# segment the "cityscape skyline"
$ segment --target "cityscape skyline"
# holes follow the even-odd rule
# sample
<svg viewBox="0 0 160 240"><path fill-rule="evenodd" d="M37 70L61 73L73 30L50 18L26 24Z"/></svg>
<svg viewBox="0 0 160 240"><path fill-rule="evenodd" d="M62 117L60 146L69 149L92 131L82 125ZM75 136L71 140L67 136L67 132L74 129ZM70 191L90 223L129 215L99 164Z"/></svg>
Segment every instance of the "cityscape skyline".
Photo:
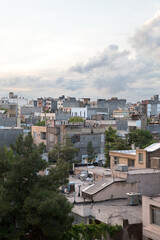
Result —
<svg viewBox="0 0 160 240"><path fill-rule="evenodd" d="M160 52L159 42L160 34L160 4L156 1L145 1L130 3L125 0L111 2L102 0L99 5L98 0L92 1L84 1L76 3L72 0L66 2L62 1L52 1L48 0L44 2L35 0L34 3L30 1L25 2L8 0L4 2L1 1L0 15L1 39L0 49L1 55L0 60L1 64L0 75L1 87L0 96L6 96L9 91L16 92L19 96L23 96L31 98L45 96L57 97L63 94L67 96L84 97L89 97L93 99L114 97L125 98L131 101L142 100L159 93L160 62L159 58Z"/></svg>

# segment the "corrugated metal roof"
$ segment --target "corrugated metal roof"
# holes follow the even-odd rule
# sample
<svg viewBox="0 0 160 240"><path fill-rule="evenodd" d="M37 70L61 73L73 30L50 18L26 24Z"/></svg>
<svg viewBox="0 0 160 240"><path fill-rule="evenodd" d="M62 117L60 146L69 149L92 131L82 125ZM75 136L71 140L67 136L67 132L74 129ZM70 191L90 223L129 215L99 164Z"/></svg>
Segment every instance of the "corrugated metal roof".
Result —
<svg viewBox="0 0 160 240"><path fill-rule="evenodd" d="M144 149L145 150L148 152L153 152L159 149L160 149L160 143L154 143Z"/></svg>

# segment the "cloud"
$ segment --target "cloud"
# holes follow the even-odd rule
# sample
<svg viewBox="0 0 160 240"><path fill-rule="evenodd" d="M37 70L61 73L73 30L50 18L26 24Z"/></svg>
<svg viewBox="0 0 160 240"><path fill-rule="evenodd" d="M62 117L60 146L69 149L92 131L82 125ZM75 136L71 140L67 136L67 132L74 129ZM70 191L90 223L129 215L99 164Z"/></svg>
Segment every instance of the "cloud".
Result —
<svg viewBox="0 0 160 240"><path fill-rule="evenodd" d="M136 31L134 35L130 40L130 42L133 47L138 53L141 52L145 55L149 57L149 59L151 59L159 63L160 63L160 13L157 13L155 17L146 22L143 26Z"/></svg>
<svg viewBox="0 0 160 240"><path fill-rule="evenodd" d="M110 96L116 95L125 98L130 97L128 98L134 97L134 99L140 97L146 96L146 93L150 93L155 94L160 86L160 81L159 83L160 75L160 15L155 15L157 16L150 20L146 23L139 29L138 29L134 35L130 40L130 44L135 50L134 58L130 51L125 50L120 52L118 45L111 45L105 49L101 53L97 53L93 58L89 59L87 63L80 63L73 66L69 69L70 72L77 73L78 77L83 76L85 81L89 83L90 81L92 89L98 92L103 94L105 93Z"/></svg>
<svg viewBox="0 0 160 240"><path fill-rule="evenodd" d="M88 63L84 64L78 64L74 66L73 66L68 70L71 71L80 73L84 73L94 70L92 69L100 68L104 66L106 66L110 64L110 62L114 61L116 59L120 58L120 57L128 55L129 52L128 51L118 52L118 46L116 45L110 45L110 46L103 51L103 52L98 54L89 60Z"/></svg>
<svg viewBox="0 0 160 240"><path fill-rule="evenodd" d="M28 75L18 74L14 76L6 77L0 77L1 89L1 94L7 93L7 91L16 91L20 93L26 92L26 96L30 91L30 96L37 96L41 95L57 97L63 94L77 97L90 97L95 99L98 98L108 98L112 96L116 96L122 98L126 98L129 100L139 100L139 98L147 98L159 92L160 88L160 15L156 15L153 19L151 19L135 32L134 36L129 39L131 46L134 50L134 55L129 50L120 50L119 45L111 45L96 54L86 62L78 63L72 66L67 70L56 72L55 69L43 69L43 71Z"/></svg>

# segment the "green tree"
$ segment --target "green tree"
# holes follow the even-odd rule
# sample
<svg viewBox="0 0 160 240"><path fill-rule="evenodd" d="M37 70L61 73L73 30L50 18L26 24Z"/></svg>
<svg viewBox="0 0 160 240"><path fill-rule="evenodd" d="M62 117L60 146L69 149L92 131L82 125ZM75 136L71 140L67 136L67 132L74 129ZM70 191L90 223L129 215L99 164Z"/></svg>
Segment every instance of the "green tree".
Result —
<svg viewBox="0 0 160 240"><path fill-rule="evenodd" d="M81 117L73 117L69 119L69 122L84 122L84 119Z"/></svg>
<svg viewBox="0 0 160 240"><path fill-rule="evenodd" d="M34 125L36 126L45 126L45 121L40 121L39 119L39 122Z"/></svg>
<svg viewBox="0 0 160 240"><path fill-rule="evenodd" d="M146 147L154 142L153 139L152 134L147 130L139 129L138 129L131 131L129 134L129 142L130 144L134 144L136 148L137 147L142 148L142 149Z"/></svg>
<svg viewBox="0 0 160 240"><path fill-rule="evenodd" d="M106 129L105 138L106 136L105 140L106 140L104 152L105 152L106 161L105 163L105 167L110 167L110 160L109 151L114 150L126 150L131 149L130 144L129 146L128 141L127 139L123 139L117 136L116 134L116 130L115 130L111 127L109 127L107 131Z"/></svg>
<svg viewBox="0 0 160 240"><path fill-rule="evenodd" d="M122 228L121 226L117 225L114 226L105 224L106 223L95 224L95 222L92 222L94 223L88 225L83 223L75 225L72 226L71 230L67 231L64 236L64 239L67 240L72 240L70 239L79 240L83 240L81 239L88 240L95 240L93 239L101 240L102 238L107 240L113 238L117 232L119 232Z"/></svg>
<svg viewBox="0 0 160 240"><path fill-rule="evenodd" d="M109 153L111 146L112 142L113 144L117 138L116 134L116 130L111 127L109 127L107 131L106 129L105 136L105 149L104 149L106 161L105 163L105 167L110 167L110 158Z"/></svg>
<svg viewBox="0 0 160 240"><path fill-rule="evenodd" d="M52 163L57 162L57 160L61 159L69 163L72 163L74 161L75 155L78 151L74 146L72 142L71 143L71 139L67 138L66 137L66 141L65 145L63 145L59 143L58 143L54 145L54 149L50 152L49 153L49 162Z"/></svg>
<svg viewBox="0 0 160 240"><path fill-rule="evenodd" d="M63 233L71 227L72 219L69 215L72 205L66 200L65 196L61 194L59 189L62 184L66 184L68 176L67 165L65 162L58 162L56 167L50 171L50 173L46 176L42 176L38 173L46 168L47 164L41 157L43 150L43 144L38 147L33 142L31 134L28 134L24 140L22 136L18 137L15 145L11 146L14 153L14 159L10 161L7 157L3 158L0 150L0 163L5 161L4 170L1 176L1 180L3 180L3 185L1 185L0 198L0 239L7 240L21 240L30 229L33 240L42 240L63 239Z"/></svg>
<svg viewBox="0 0 160 240"><path fill-rule="evenodd" d="M93 159L94 162L95 154L94 149L92 145L92 143L90 140L87 145L87 148L88 160L90 163Z"/></svg>

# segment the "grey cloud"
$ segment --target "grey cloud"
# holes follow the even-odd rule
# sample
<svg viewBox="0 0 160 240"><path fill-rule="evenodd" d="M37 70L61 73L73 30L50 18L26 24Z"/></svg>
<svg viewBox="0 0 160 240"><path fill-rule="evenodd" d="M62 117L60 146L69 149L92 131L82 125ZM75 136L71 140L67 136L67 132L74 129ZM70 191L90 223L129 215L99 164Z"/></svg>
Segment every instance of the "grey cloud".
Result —
<svg viewBox="0 0 160 240"><path fill-rule="evenodd" d="M78 80L68 79L70 80L62 78L58 78L56 81L58 87L63 89L66 90L77 91L75 90L81 89L85 87L85 84L83 80ZM63 81L60 80L64 79L63 80Z"/></svg>
<svg viewBox="0 0 160 240"><path fill-rule="evenodd" d="M86 73L93 70L94 69L100 68L108 65L115 60L116 60L124 56L124 57L129 55L129 53L128 51L118 52L118 46L116 45L110 45L109 47L105 49L102 53L98 54L89 60L88 63L84 64L78 64L74 66L73 66L68 70L71 71L81 73Z"/></svg>
<svg viewBox="0 0 160 240"><path fill-rule="evenodd" d="M149 21L145 24L139 29L138 29L134 35L130 40L131 44L136 51L141 52L149 57L150 60L152 57L152 60L160 62L160 15L157 15L157 16Z"/></svg>
<svg viewBox="0 0 160 240"><path fill-rule="evenodd" d="M122 91L124 91L128 89L129 88L128 84L129 86L129 80L130 82L129 76L125 75L127 76L118 75L116 76L111 78L101 79L96 79L94 85L95 83L95 88L96 86L99 90L104 89L108 89L108 91L112 94L116 94Z"/></svg>

